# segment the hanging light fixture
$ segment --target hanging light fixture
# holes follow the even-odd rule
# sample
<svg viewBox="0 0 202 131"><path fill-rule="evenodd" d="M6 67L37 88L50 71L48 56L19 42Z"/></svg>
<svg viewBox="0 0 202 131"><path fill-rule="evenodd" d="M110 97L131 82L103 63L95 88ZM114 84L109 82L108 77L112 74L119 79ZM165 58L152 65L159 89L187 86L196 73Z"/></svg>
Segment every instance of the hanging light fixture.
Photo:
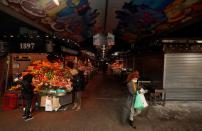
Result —
<svg viewBox="0 0 202 131"><path fill-rule="evenodd" d="M53 0L56 5L59 6L59 0Z"/></svg>

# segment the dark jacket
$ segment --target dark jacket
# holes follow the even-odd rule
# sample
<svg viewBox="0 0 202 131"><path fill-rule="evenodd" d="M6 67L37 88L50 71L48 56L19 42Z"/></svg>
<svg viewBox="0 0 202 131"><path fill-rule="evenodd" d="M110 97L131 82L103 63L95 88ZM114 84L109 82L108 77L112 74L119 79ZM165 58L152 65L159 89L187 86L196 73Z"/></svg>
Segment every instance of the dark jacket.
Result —
<svg viewBox="0 0 202 131"><path fill-rule="evenodd" d="M84 75L82 71L79 71L79 73L73 77L73 90L76 91L83 91L85 86L84 83Z"/></svg>
<svg viewBox="0 0 202 131"><path fill-rule="evenodd" d="M136 88L136 89L134 92L133 86L133 82L131 79L131 81L127 83L128 92L128 96L126 102L126 106L129 110L131 107L132 106L133 106L135 98L136 98L136 94L138 90L139 91L141 88L140 84L139 86L137 82L136 85L137 83Z"/></svg>
<svg viewBox="0 0 202 131"><path fill-rule="evenodd" d="M22 97L25 99L32 99L34 94L34 90L33 92L34 88L32 84L32 77L34 77L30 75L28 76L24 76L22 82L21 80L21 84L22 90L21 88Z"/></svg>

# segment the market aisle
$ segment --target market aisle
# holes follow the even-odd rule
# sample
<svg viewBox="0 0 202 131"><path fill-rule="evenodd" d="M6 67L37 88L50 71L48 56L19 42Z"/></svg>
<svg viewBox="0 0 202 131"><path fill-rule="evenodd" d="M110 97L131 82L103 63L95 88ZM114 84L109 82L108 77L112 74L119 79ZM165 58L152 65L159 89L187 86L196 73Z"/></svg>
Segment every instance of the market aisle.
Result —
<svg viewBox="0 0 202 131"><path fill-rule="evenodd" d="M98 99L119 99L124 97L123 88L124 88L120 80L114 77L110 74L102 74L100 71L88 84L84 93L84 97L88 97Z"/></svg>
<svg viewBox="0 0 202 131"><path fill-rule="evenodd" d="M123 88L118 80L109 75L104 75L101 73L97 73L94 77L88 84L84 93L83 94L82 108L79 112L72 111L70 106L68 106L68 110L56 112L51 112L39 111L34 114L34 119L25 123L21 117L19 109L12 111L8 111L0 112L0 127L5 131L14 131L12 130L19 131L57 131L104 131L115 131L113 130L120 131L126 130L130 131L134 130L128 126L122 126L120 121L121 115L122 105L124 98L124 94L122 90Z"/></svg>
<svg viewBox="0 0 202 131"><path fill-rule="evenodd" d="M0 130L3 131L135 131L131 127L127 125L123 126L120 121L122 109L125 98L124 92L123 91L124 87L119 83L120 81L108 75L103 78L101 73L98 73L88 84L85 91L83 95L83 102L82 109L77 112L71 110L71 106L68 106L68 109L64 111L52 112L39 111L34 113L34 119L30 121L26 122L21 118L21 114L19 109L12 111L0 111ZM195 102L166 102L165 107L159 105L150 107L146 116L144 113L135 119L137 127L136 131L186 131L202 131L202 102Z"/></svg>

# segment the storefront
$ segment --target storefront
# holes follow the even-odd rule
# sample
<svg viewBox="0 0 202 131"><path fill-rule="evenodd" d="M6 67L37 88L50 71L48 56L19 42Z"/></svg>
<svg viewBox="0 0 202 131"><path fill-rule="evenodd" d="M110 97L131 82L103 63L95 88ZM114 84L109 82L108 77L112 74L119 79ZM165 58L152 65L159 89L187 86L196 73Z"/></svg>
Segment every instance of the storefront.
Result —
<svg viewBox="0 0 202 131"><path fill-rule="evenodd" d="M186 40L182 41L177 41L174 43L165 43L164 49L165 53L164 58L164 81L163 86L166 91L166 99L169 100L202 100L202 95L201 97L202 89L202 80L201 82L202 76L201 77L202 72L201 67L202 61L201 46L202 45L192 40Z"/></svg>

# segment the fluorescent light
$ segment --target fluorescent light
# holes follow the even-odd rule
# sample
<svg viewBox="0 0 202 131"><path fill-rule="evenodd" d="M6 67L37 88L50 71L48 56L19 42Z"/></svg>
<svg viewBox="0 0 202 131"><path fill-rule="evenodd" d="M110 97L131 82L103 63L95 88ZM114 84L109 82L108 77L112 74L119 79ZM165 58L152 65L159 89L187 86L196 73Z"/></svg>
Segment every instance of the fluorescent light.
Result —
<svg viewBox="0 0 202 131"><path fill-rule="evenodd" d="M202 43L202 40L196 40L197 43Z"/></svg>
<svg viewBox="0 0 202 131"><path fill-rule="evenodd" d="M59 6L59 0L53 0L56 5Z"/></svg>
<svg viewBox="0 0 202 131"><path fill-rule="evenodd" d="M165 39L161 41L164 43L173 43L175 41L173 40L169 40Z"/></svg>

